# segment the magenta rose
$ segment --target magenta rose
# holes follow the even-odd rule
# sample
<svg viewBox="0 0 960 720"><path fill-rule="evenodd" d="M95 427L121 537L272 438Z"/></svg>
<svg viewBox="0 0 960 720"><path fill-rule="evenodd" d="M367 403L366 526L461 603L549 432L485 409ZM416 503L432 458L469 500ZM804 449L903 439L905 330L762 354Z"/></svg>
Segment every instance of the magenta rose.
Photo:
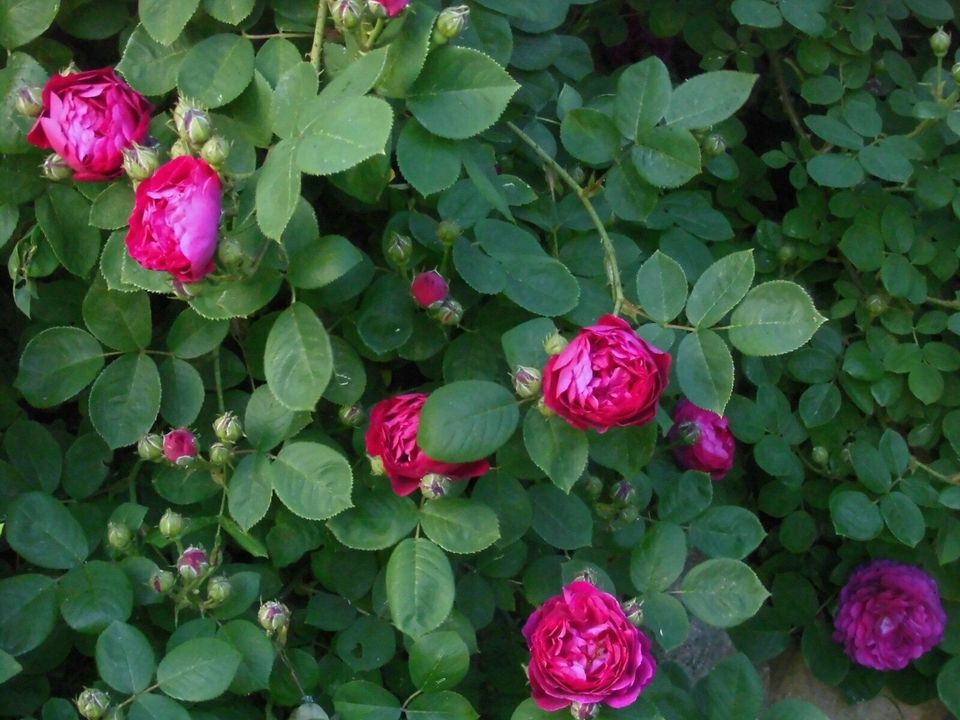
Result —
<svg viewBox="0 0 960 720"><path fill-rule="evenodd" d="M627 619L621 606L613 596L584 581L575 581L563 589L562 594L550 599L530 616L522 630L532 654L528 672L533 698L541 709L553 711L578 703L584 705L604 703L614 708L623 708L633 703L652 680L656 671L651 641Z"/></svg>
<svg viewBox="0 0 960 720"><path fill-rule="evenodd" d="M371 0L371 4L376 4L383 7L388 17L394 17L398 15L409 5L411 0Z"/></svg>
<svg viewBox="0 0 960 720"><path fill-rule="evenodd" d="M425 393L412 393L389 398L376 404L371 413L370 424L365 437L367 455L380 458L395 493L401 496L409 495L419 488L421 477L434 472L457 481L483 475L490 470L489 462L484 460L467 463L447 463L434 460L427 456L418 445L416 440L421 410L428 397Z"/></svg>
<svg viewBox="0 0 960 720"><path fill-rule="evenodd" d="M204 160L188 156L182 156L168 162L137 187L135 206L130 218L126 244L130 256L144 267L152 270L165 271L181 282L196 282L215 269L212 260L218 244L222 185L217 172Z"/></svg>
<svg viewBox="0 0 960 720"><path fill-rule="evenodd" d="M72 74L52 76L42 91L43 110L27 137L30 143L41 148L54 150L75 173L74 178L79 181L104 181L121 175L123 150L146 140L151 119L152 105L141 95L128 86L111 67Z"/></svg>
<svg viewBox="0 0 960 720"><path fill-rule="evenodd" d="M685 468L708 473L714 481L720 480L727 475L733 465L735 451L735 441L729 429L729 424L726 418L694 404L683 398L677 405L674 416L674 423L668 434L669 439L675 443L674 453L679 463Z"/></svg>
<svg viewBox="0 0 960 720"><path fill-rule="evenodd" d="M419 273L411 283L411 294L415 301L420 307L427 308L436 303L445 300L449 294L448 284L444 277L435 270Z"/></svg>
<svg viewBox="0 0 960 720"><path fill-rule="evenodd" d="M583 329L563 351L549 359L543 373L543 392L545 405L575 427L581 429L592 428L603 432L613 427L645 424L655 418L659 397L669 382L670 355L650 345L638 336L624 320L610 314L601 318L596 325Z"/></svg>
<svg viewBox="0 0 960 720"><path fill-rule="evenodd" d="M180 428L171 431L163 437L163 450L165 458L172 463L176 463L182 458L195 458L198 454L198 450L196 438L193 432L185 428Z"/></svg>
<svg viewBox="0 0 960 720"><path fill-rule="evenodd" d="M846 654L858 664L882 671L900 670L933 648L942 640L947 620L935 580L921 568L888 560L877 560L855 570L841 591L835 622L834 640L843 644Z"/></svg>

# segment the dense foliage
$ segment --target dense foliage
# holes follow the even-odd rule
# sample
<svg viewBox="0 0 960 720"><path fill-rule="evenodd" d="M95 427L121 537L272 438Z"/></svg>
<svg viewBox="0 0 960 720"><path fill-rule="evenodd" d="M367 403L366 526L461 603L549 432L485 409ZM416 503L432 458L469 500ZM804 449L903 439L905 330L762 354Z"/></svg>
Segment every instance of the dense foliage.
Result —
<svg viewBox="0 0 960 720"><path fill-rule="evenodd" d="M955 6L946 0L471 0L464 5L420 0L0 0L0 238L12 290L3 294L0 622L0 715L61 720L104 717L165 720L277 717L396 720L575 717L823 720L814 705L790 700L765 707L760 666L797 645L813 675L857 702L885 691L910 704L936 697L960 715L960 240L960 73L948 33ZM727 629L738 652L695 681L668 654L686 643L692 622ZM566 677L571 659L592 669L575 692Z"/></svg>

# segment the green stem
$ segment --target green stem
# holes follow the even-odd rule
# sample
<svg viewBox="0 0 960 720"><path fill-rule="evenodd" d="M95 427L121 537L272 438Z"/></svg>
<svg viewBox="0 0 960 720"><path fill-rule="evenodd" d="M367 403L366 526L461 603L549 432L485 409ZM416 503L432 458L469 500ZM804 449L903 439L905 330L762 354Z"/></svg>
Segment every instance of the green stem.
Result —
<svg viewBox="0 0 960 720"><path fill-rule="evenodd" d="M129 492L130 503L137 504L137 489L136 482L140 469L144 461L138 458L127 477L127 481Z"/></svg>
<svg viewBox="0 0 960 720"><path fill-rule="evenodd" d="M941 481L951 484L960 485L960 472L949 476L943 474L926 464L922 462L915 457L911 457L910 463L910 467L913 471L918 469L922 470L931 476Z"/></svg>
<svg viewBox="0 0 960 720"><path fill-rule="evenodd" d="M619 315L625 301L616 254L611 240L602 221L584 190L563 167L556 162L535 140L524 132L512 122L507 121L507 126L549 166L577 196L587 212L599 234L604 251L606 272L611 289L611 293L613 301L613 315Z"/></svg>
<svg viewBox="0 0 960 720"><path fill-rule="evenodd" d="M214 374L219 413L222 415L225 411L220 358L220 350L218 346L214 356Z"/></svg>
<svg viewBox="0 0 960 720"><path fill-rule="evenodd" d="M327 14L327 7L326 0L318 0L318 10L311 49L309 54L310 62L318 73L321 71L321 64L323 44Z"/></svg>
<svg viewBox="0 0 960 720"><path fill-rule="evenodd" d="M805 130L792 100L783 69L783 62L780 54L775 51L770 51L769 56L774 77L779 92L781 104L789 122L795 133L801 140L808 140L809 136Z"/></svg>
<svg viewBox="0 0 960 720"><path fill-rule="evenodd" d="M955 310L960 310L960 302L931 297L927 297L926 301L927 303Z"/></svg>
<svg viewBox="0 0 960 720"><path fill-rule="evenodd" d="M385 23L383 18L378 18L374 26L366 37L363 43L364 50L367 51L371 49L385 27Z"/></svg>

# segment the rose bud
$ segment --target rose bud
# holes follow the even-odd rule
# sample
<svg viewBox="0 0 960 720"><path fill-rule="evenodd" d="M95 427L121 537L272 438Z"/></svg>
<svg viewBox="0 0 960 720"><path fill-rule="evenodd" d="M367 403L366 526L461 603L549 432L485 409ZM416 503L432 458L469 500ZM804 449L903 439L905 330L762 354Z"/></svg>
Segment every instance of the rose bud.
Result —
<svg viewBox="0 0 960 720"><path fill-rule="evenodd" d="M204 143L200 151L200 156L214 167L219 167L228 159L230 152L230 142L221 136L217 135L212 137Z"/></svg>
<svg viewBox="0 0 960 720"><path fill-rule="evenodd" d="M210 137L212 129L212 122L206 110L199 105L181 96L172 113L176 131L180 137L194 146L200 146Z"/></svg>
<svg viewBox="0 0 960 720"><path fill-rule="evenodd" d="M172 159L188 156L192 156L192 151L186 141L177 139L171 147L169 154Z"/></svg>
<svg viewBox="0 0 960 720"><path fill-rule="evenodd" d="M223 443L218 442L211 445L209 452L209 460L212 465L220 467L228 465L233 458L233 451L231 447Z"/></svg>
<svg viewBox="0 0 960 720"><path fill-rule="evenodd" d="M556 413L552 409L547 406L543 397L542 396L537 400L536 409L543 417L548 418L556 416Z"/></svg>
<svg viewBox="0 0 960 720"><path fill-rule="evenodd" d="M387 8L378 0L367 0L367 10L376 18L387 18Z"/></svg>
<svg viewBox="0 0 960 720"><path fill-rule="evenodd" d="M627 505L621 509L617 516L617 520L620 525L625 526L629 525L635 522L639 519L640 513L639 509L633 505Z"/></svg>
<svg viewBox="0 0 960 720"><path fill-rule="evenodd" d="M454 480L463 480L484 475L489 471L491 465L485 460L463 463L449 463L437 461L426 455L417 443L420 413L428 397L425 393L410 393L386 399L376 404L371 411L369 427L365 436L366 453L373 458L379 458L395 493L402 496L409 495L420 487L421 478L431 473L442 475Z"/></svg>
<svg viewBox="0 0 960 720"><path fill-rule="evenodd" d="M842 644L847 655L857 664L881 671L895 671L903 669L939 644L943 638L947 619L935 580L921 568L888 560L875 560L853 572L840 594L835 623L834 640Z"/></svg>
<svg viewBox="0 0 960 720"><path fill-rule="evenodd" d="M453 298L448 297L444 300L434 304L430 309L430 313L433 318L443 326L453 327L459 325L463 315L463 309L461 304Z"/></svg>
<svg viewBox="0 0 960 720"><path fill-rule="evenodd" d="M413 245L412 241L408 236L397 233L393 233L386 247L386 254L389 260L399 267L405 267L409 261L412 255Z"/></svg>
<svg viewBox="0 0 960 720"><path fill-rule="evenodd" d="M595 570L590 567L585 567L574 575L574 581L579 582L588 583L592 585L598 585L598 576Z"/></svg>
<svg viewBox="0 0 960 720"><path fill-rule="evenodd" d="M164 457L171 463L181 465L189 464L198 454L198 450L196 438L193 432L186 428L178 428L164 435L163 442Z"/></svg>
<svg viewBox="0 0 960 720"><path fill-rule="evenodd" d="M221 604L229 598L232 592L232 585L228 578L221 576L216 576L209 580L207 586L207 604L211 606Z"/></svg>
<svg viewBox="0 0 960 720"><path fill-rule="evenodd" d="M348 427L357 427L362 424L366 417L366 415L362 407L358 405L353 405L349 406L341 406L338 411L338 417L341 423Z"/></svg>
<svg viewBox="0 0 960 720"><path fill-rule="evenodd" d="M435 270L419 273L413 280L410 289L412 297L420 307L427 308L446 299L449 294L449 287L447 282L441 274Z"/></svg>
<svg viewBox="0 0 960 720"><path fill-rule="evenodd" d="M128 252L134 260L147 269L165 271L181 282L196 282L214 270L213 258L219 237L222 183L215 170L204 160L191 157L179 157L161 166L156 173L137 187L134 206L126 239Z"/></svg>
<svg viewBox="0 0 960 720"><path fill-rule="evenodd" d="M724 136L714 133L705 137L701 145L704 155L709 158L723 155L726 151L726 142Z"/></svg>
<svg viewBox="0 0 960 720"><path fill-rule="evenodd" d="M124 149L146 140L151 119L152 105L141 95L135 91L111 68L84 72L53 75L43 88L42 97L43 109L26 139L35 146L55 151L75 173L74 179L83 182L99 182L115 178L121 175Z"/></svg>
<svg viewBox="0 0 960 720"><path fill-rule="evenodd" d="M540 371L534 368L523 366L519 366L513 376L513 385L516 393L520 398L527 399L535 396L540 392L542 381L542 376Z"/></svg>
<svg viewBox="0 0 960 720"><path fill-rule="evenodd" d="M613 485L611 489L611 497L614 502L623 505L630 505L635 501L637 494L633 484L626 479L622 479Z"/></svg>
<svg viewBox="0 0 960 720"><path fill-rule="evenodd" d="M137 451L140 458L145 461L150 462L158 462L164 459L163 438L158 434L152 433L145 436L138 442Z"/></svg>
<svg viewBox="0 0 960 720"><path fill-rule="evenodd" d="M124 523L109 522L107 528L107 539L110 546L117 550L122 550L130 545L132 538L132 532Z"/></svg>
<svg viewBox="0 0 960 720"><path fill-rule="evenodd" d="M151 577L149 581L149 585L157 594L164 594L170 591L176 582L176 578L172 572L165 570L157 570Z"/></svg>
<svg viewBox="0 0 960 720"><path fill-rule="evenodd" d="M17 112L24 116L33 118L39 116L43 110L42 97L42 89L38 87L26 86L22 86L18 89L15 104Z"/></svg>
<svg viewBox="0 0 960 720"><path fill-rule="evenodd" d="M184 525L184 518L178 513L168 508L160 520L158 526L159 531L165 538L170 539L176 538L182 533Z"/></svg>
<svg viewBox="0 0 960 720"><path fill-rule="evenodd" d="M633 704L653 679L657 668L649 638L629 621L616 598L589 583L576 581L563 588L561 594L549 599L530 616L522 630L531 652L531 660L527 670L534 701L542 710L555 711L577 704L581 707L603 703L616 710Z"/></svg>
<svg viewBox="0 0 960 720"><path fill-rule="evenodd" d="M569 344L569 341L558 332L549 336L544 343L544 350L549 356L557 355L564 351Z"/></svg>
<svg viewBox="0 0 960 720"><path fill-rule="evenodd" d="M729 429L728 419L683 399L677 405L674 415L674 424L667 437L676 444L673 449L676 458L683 467L708 473L714 481L720 480L727 475L734 463L735 441Z"/></svg>
<svg viewBox="0 0 960 720"><path fill-rule="evenodd" d="M333 15L334 19L339 25L348 30L356 27L359 22L362 12L356 1L357 0L338 0L333 7Z"/></svg>
<svg viewBox="0 0 960 720"><path fill-rule="evenodd" d="M289 717L289 720L329 720L329 715L325 712L321 706L311 700L306 701L295 709Z"/></svg>
<svg viewBox="0 0 960 720"><path fill-rule="evenodd" d="M594 475L588 475L584 481L584 493L589 499L598 499L602 493L604 486L603 481L598 477Z"/></svg>
<svg viewBox="0 0 960 720"><path fill-rule="evenodd" d="M207 553L201 548L194 546L189 546L181 555L177 562L177 569L179 574L187 581L192 581L201 576L209 567L209 561Z"/></svg>
<svg viewBox="0 0 960 720"><path fill-rule="evenodd" d="M385 465L381 457L368 455L368 459L370 463L370 471L372 476L379 477L386 475Z"/></svg>
<svg viewBox="0 0 960 720"><path fill-rule="evenodd" d="M460 35L465 27L470 13L470 8L466 5L459 5L446 8L442 10L437 20L433 36L434 42L438 44L443 44Z"/></svg>
<svg viewBox="0 0 960 720"><path fill-rule="evenodd" d="M600 707L599 703L583 703L575 702L570 705L570 713L575 720L593 720L598 717L600 711Z"/></svg>
<svg viewBox="0 0 960 720"><path fill-rule="evenodd" d="M285 640L286 631L290 621L290 610L283 604L278 601L267 601L262 604L258 612L258 622L266 631L268 636L277 633L278 638L282 636Z"/></svg>
<svg viewBox="0 0 960 720"><path fill-rule="evenodd" d="M644 619L644 613L641 602L636 597L621 603L621 607L627 620L631 622L634 626L638 627L642 626Z"/></svg>
<svg viewBox="0 0 960 720"><path fill-rule="evenodd" d="M551 356L543 372L543 395L545 404L574 427L580 429L592 428L603 433L613 427L644 425L655 418L660 395L668 384L671 356L649 344L637 335L625 321L612 315L605 315L596 325L582 329L562 352Z"/></svg>
<svg viewBox="0 0 960 720"><path fill-rule="evenodd" d="M462 234L462 230L456 222L448 220L444 220L439 223L436 231L439 241L446 246L452 246Z"/></svg>
<svg viewBox="0 0 960 720"><path fill-rule="evenodd" d="M429 473L420 479L420 489L424 497L428 499L437 499L445 497L449 490L451 482L449 477L436 473Z"/></svg>
<svg viewBox="0 0 960 720"><path fill-rule="evenodd" d="M72 170L67 164L63 157L55 153L47 156L41 166L42 174L48 179L55 182L63 181L70 178L73 174Z"/></svg>
<svg viewBox="0 0 960 720"><path fill-rule="evenodd" d="M212 426L214 433L219 440L225 443L232 444L237 442L244 436L242 423L235 413L229 411L216 418Z"/></svg>
<svg viewBox="0 0 960 720"><path fill-rule="evenodd" d="M123 170L133 180L141 181L147 179L156 171L160 164L160 149L156 146L144 146L136 143L123 151Z"/></svg>
<svg viewBox="0 0 960 720"><path fill-rule="evenodd" d="M931 49L935 57L942 58L946 56L949 50L951 42L951 35L945 31L940 27L929 39Z"/></svg>
<svg viewBox="0 0 960 720"><path fill-rule="evenodd" d="M110 704L110 698L104 691L94 688L85 688L80 694L75 702L80 715L88 720L98 720L103 717Z"/></svg>
<svg viewBox="0 0 960 720"><path fill-rule="evenodd" d="M387 17L395 17L402 13L402 12L409 4L411 0L368 0L368 5L372 12L373 10L373 5L381 5Z"/></svg>

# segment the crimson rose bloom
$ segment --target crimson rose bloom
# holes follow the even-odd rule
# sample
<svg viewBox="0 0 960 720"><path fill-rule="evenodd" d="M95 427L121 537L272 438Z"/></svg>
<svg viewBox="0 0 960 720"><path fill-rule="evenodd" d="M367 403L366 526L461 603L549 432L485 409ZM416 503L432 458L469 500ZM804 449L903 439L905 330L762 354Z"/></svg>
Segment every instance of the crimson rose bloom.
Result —
<svg viewBox="0 0 960 720"><path fill-rule="evenodd" d="M184 428L180 428L171 431L164 436L163 441L163 449L165 458L171 463L175 463L181 458L192 458L197 456L198 452L197 444L195 435L188 429Z"/></svg>
<svg viewBox="0 0 960 720"><path fill-rule="evenodd" d="M438 271L434 270L418 274L411 283L411 294L415 301L420 307L427 308L435 303L445 300L449 293L448 283Z"/></svg>
<svg viewBox="0 0 960 720"><path fill-rule="evenodd" d="M856 570L841 591L835 623L834 640L843 644L846 654L858 664L882 671L900 670L930 650L942 640L946 623L946 614L941 602L936 581L921 568L888 560L876 560Z"/></svg>
<svg viewBox="0 0 960 720"><path fill-rule="evenodd" d="M188 156L181 156L160 167L157 172L137 187L135 206L131 215L126 243L130 255L141 265L149 269L169 272L176 279L183 282L196 282L215 269L212 259L217 247L221 209L221 181L215 170L204 160Z"/></svg>
<svg viewBox="0 0 960 720"><path fill-rule="evenodd" d="M614 708L623 708L633 703L655 675L656 664L651 651L652 645L647 636L628 621L620 605L613 596L584 581L575 581L564 588L561 595L553 597L531 615L522 630L532 654L528 672L533 698L539 707L548 711L558 710L574 703L589 704L604 703Z"/></svg>
<svg viewBox="0 0 960 720"><path fill-rule="evenodd" d="M389 398L376 404L371 412L370 425L365 437L366 451L370 456L380 457L395 493L401 496L409 495L419 488L420 478L430 473L437 473L458 481L486 474L490 468L489 462L485 460L459 464L440 462L429 458L417 444L416 440L421 410L428 397L425 393L412 393Z"/></svg>
<svg viewBox="0 0 960 720"><path fill-rule="evenodd" d="M726 418L694 404L683 398L677 405L674 416L674 423L668 434L669 439L674 442L682 442L688 431L695 440L689 444L674 447L674 453L682 467L708 473L714 481L722 480L734 465L735 441L729 429L729 424Z"/></svg>
<svg viewBox="0 0 960 720"><path fill-rule="evenodd" d="M44 149L52 148L75 173L74 179L78 181L104 181L121 175L123 150L146 140L153 106L141 95L128 86L112 68L77 73L52 76L42 91L43 110L27 137L29 143Z"/></svg>
<svg viewBox="0 0 960 720"><path fill-rule="evenodd" d="M592 428L603 432L613 427L645 424L654 418L661 393L667 385L671 360L670 355L655 348L639 337L623 319L607 314L594 326L583 329L562 352L551 357L543 371L543 392L545 405L578 429Z"/></svg>

